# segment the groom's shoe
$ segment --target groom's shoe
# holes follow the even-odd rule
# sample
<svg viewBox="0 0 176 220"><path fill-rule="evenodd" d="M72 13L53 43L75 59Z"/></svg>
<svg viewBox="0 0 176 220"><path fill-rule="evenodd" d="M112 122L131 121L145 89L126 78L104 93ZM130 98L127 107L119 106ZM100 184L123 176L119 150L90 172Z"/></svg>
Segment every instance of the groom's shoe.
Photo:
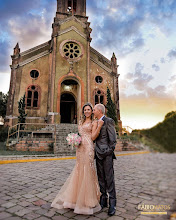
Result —
<svg viewBox="0 0 176 220"><path fill-rule="evenodd" d="M116 207L114 206L110 206L108 210L108 214L109 216L113 216L114 215L116 211Z"/></svg>
<svg viewBox="0 0 176 220"><path fill-rule="evenodd" d="M102 209L106 207L108 207L107 202L107 198L101 198L100 200L100 204Z"/></svg>
<svg viewBox="0 0 176 220"><path fill-rule="evenodd" d="M114 199L110 198L109 201L109 205L108 214L109 216L113 216L115 214L116 210L116 199Z"/></svg>

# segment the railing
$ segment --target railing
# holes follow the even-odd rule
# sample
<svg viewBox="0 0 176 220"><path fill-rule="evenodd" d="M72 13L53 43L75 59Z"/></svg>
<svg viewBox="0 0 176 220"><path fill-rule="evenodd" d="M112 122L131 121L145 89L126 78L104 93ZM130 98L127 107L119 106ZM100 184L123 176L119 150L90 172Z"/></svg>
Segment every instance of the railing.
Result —
<svg viewBox="0 0 176 220"><path fill-rule="evenodd" d="M122 126L122 133L126 133L125 132L128 134L129 134L134 130L129 126Z"/></svg>
<svg viewBox="0 0 176 220"><path fill-rule="evenodd" d="M9 127L8 132L8 136L6 144L9 145L10 141L14 142L12 141L18 142L20 138L30 137L32 138L36 136L34 135L45 134L51 134L54 139L55 145L56 143L56 124L37 123L19 123L11 127Z"/></svg>

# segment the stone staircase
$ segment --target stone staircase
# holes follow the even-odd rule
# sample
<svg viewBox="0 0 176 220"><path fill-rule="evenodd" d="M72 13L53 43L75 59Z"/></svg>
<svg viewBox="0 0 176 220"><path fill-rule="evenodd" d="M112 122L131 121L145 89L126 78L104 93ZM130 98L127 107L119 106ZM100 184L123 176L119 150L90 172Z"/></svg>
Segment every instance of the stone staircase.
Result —
<svg viewBox="0 0 176 220"><path fill-rule="evenodd" d="M116 146L115 151L119 152L120 151L136 151L145 150L149 150L149 148L141 143L137 141L133 141L126 139L121 139L119 138L118 137Z"/></svg>
<svg viewBox="0 0 176 220"><path fill-rule="evenodd" d="M56 126L56 144L54 148L54 153L57 155L75 155L76 151L76 149L74 149L72 150L71 146L68 145L66 139L67 135L70 133L78 133L78 125L76 124L59 124L57 125Z"/></svg>

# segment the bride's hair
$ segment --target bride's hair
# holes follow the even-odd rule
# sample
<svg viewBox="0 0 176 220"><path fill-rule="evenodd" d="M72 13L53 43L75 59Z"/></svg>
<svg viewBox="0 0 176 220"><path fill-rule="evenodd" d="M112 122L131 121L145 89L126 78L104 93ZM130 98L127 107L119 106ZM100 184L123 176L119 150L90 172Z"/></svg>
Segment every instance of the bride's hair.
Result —
<svg viewBox="0 0 176 220"><path fill-rule="evenodd" d="M84 114L84 108L87 106L89 106L91 109L92 110L91 119L93 122L93 107L91 103L87 102L86 105L85 103L82 109L82 114L81 121L82 125L85 121L86 119L86 116Z"/></svg>

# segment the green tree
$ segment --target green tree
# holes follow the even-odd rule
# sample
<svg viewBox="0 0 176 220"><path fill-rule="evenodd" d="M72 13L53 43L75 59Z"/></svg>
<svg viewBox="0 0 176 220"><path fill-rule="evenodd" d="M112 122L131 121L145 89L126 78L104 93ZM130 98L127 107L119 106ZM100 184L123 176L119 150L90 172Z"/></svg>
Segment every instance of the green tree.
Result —
<svg viewBox="0 0 176 220"><path fill-rule="evenodd" d="M18 103L18 110L19 114L18 119L18 123L25 123L27 114L25 112L25 93L24 96L20 98L20 101ZM23 126L22 125L20 129L23 129L25 127Z"/></svg>
<svg viewBox="0 0 176 220"><path fill-rule="evenodd" d="M107 116L113 119L116 125L117 125L117 120L116 107L114 103L111 98L111 94L109 89L107 86L107 102L106 106L107 110Z"/></svg>
<svg viewBox="0 0 176 220"><path fill-rule="evenodd" d="M5 94L1 92L0 93L0 116L2 116L4 118L6 115L6 110L8 97L8 93L6 94Z"/></svg>
<svg viewBox="0 0 176 220"><path fill-rule="evenodd" d="M165 119L166 119L175 115L176 113L176 111L172 111L170 112L165 115Z"/></svg>

